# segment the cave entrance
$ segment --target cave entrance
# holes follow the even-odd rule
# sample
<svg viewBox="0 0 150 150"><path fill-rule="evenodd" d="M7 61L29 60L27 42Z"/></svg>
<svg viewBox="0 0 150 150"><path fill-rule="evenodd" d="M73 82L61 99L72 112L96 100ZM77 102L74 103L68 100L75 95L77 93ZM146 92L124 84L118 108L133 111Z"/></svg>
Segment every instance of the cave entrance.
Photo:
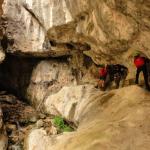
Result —
<svg viewBox="0 0 150 150"><path fill-rule="evenodd" d="M28 87L30 80L31 75L34 67L35 67L39 60L37 59L20 57L12 55L7 55L7 56L3 63L1 64L0 65L0 88L1 92L3 90L10 92L8 93L12 93L18 97L23 98L25 94L26 88Z"/></svg>

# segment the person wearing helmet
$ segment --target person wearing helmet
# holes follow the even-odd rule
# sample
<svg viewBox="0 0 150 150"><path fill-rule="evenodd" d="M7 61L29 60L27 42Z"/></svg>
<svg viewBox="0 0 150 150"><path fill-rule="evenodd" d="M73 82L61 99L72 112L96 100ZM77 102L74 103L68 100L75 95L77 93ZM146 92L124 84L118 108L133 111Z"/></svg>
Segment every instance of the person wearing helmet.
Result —
<svg viewBox="0 0 150 150"><path fill-rule="evenodd" d="M99 84L98 84L100 88L104 89L105 87L105 82L107 75L107 69L105 65L103 63L100 67L99 72L99 77L100 81L99 79Z"/></svg>
<svg viewBox="0 0 150 150"><path fill-rule="evenodd" d="M99 71L100 80L99 83L100 86L98 86L104 90L108 87L110 87L111 83L114 82L116 86L116 88L119 88L120 82L121 80L122 82L122 87L124 84L124 82L127 76L128 72L128 68L122 65L118 64L108 64L106 67L105 65L101 66L101 67Z"/></svg>
<svg viewBox="0 0 150 150"><path fill-rule="evenodd" d="M114 82L115 84L115 88L119 88L120 87L120 83L122 80L122 84L121 87L125 86L124 85L125 80L128 74L128 68L126 66L119 64L109 64L111 65L107 65L107 71L109 76L107 77L106 84L108 87L109 83Z"/></svg>
<svg viewBox="0 0 150 150"><path fill-rule="evenodd" d="M149 75L147 67L147 63L149 62L149 59L140 55L140 52L136 52L134 56L134 63L137 69L136 72L136 78L135 83L138 84L139 82L139 76L140 72L143 72L144 78L146 89L150 91L150 87L148 81L148 77Z"/></svg>

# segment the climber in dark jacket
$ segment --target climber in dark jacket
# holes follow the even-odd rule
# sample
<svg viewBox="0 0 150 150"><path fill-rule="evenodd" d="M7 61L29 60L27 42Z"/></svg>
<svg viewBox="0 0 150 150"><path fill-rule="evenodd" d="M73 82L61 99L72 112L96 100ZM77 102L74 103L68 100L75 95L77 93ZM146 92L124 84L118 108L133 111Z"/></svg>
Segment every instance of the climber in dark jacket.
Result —
<svg viewBox="0 0 150 150"><path fill-rule="evenodd" d="M150 64L150 60L148 58L140 56L140 53L136 53L138 54L135 54L134 59L134 63L137 69L136 74L136 78L135 83L138 84L139 82L139 75L141 71L143 72L145 84L147 90L150 90L149 81L148 82L149 74L148 67L150 67L150 66L147 65Z"/></svg>
<svg viewBox="0 0 150 150"><path fill-rule="evenodd" d="M123 87L124 83L124 82L127 76L128 72L128 68L122 65L118 64L110 64L112 65L107 65L107 69L109 77L106 79L109 81L106 81L106 84L108 84L113 81L115 82L116 86L116 88L119 88L120 83L121 79L123 83L122 84Z"/></svg>
<svg viewBox="0 0 150 150"><path fill-rule="evenodd" d="M100 84L98 85L101 85L102 88L105 89L109 86L110 83L114 81L116 85L116 88L119 88L120 82L122 79L124 85L124 82L128 73L128 71L127 67L124 66L119 64L112 64L110 65L105 66L107 67L102 67L99 71L100 80Z"/></svg>

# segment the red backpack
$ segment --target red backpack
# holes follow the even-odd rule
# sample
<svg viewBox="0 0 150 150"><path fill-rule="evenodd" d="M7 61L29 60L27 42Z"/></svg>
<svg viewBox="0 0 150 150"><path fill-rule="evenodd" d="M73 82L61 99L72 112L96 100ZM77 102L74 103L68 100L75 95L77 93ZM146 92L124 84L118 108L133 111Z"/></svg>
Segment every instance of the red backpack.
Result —
<svg viewBox="0 0 150 150"><path fill-rule="evenodd" d="M138 57L134 59L134 63L137 68L138 68L144 65L145 63L145 59L142 57Z"/></svg>
<svg viewBox="0 0 150 150"><path fill-rule="evenodd" d="M106 77L107 73L107 72L106 68L101 68L99 71L100 78L101 77Z"/></svg>

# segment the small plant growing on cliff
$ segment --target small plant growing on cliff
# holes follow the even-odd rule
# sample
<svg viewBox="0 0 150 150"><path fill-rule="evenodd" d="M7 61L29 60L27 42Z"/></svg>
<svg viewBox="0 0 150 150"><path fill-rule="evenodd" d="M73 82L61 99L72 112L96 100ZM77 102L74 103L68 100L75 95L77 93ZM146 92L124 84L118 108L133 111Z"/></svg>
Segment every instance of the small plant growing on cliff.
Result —
<svg viewBox="0 0 150 150"><path fill-rule="evenodd" d="M59 132L69 132L73 131L73 127L72 129L67 123L66 124L63 118L59 116L56 116L53 120L54 125L61 131Z"/></svg>

